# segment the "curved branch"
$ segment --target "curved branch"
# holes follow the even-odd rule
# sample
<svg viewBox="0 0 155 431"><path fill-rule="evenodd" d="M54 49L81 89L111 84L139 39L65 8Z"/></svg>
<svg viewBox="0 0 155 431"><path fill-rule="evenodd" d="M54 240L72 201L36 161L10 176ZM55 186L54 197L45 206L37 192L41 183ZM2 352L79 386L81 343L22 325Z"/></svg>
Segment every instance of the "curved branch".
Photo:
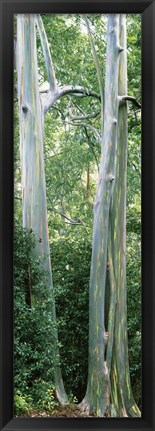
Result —
<svg viewBox="0 0 155 431"><path fill-rule="evenodd" d="M71 100L73 101L70 100L72 104L74 106L78 109L78 111L82 113L84 116L85 114L85 113L83 109L74 101L76 100Z"/></svg>
<svg viewBox="0 0 155 431"><path fill-rule="evenodd" d="M47 96L46 96L42 99L43 109L44 114L46 114L46 113L51 106L61 97L69 94L71 95L83 97L89 96L97 98L99 100L101 100L99 95L95 92L90 91L81 86L77 86L67 85L66 86L58 87L54 90L56 91L48 91Z"/></svg>
<svg viewBox="0 0 155 431"><path fill-rule="evenodd" d="M62 120L65 121L65 116L62 111L63 110L61 110L57 107L56 106L52 106L52 108L56 110L60 115Z"/></svg>
<svg viewBox="0 0 155 431"><path fill-rule="evenodd" d="M59 88L60 97L67 94L74 95L81 97L84 97L89 96L97 98L98 100L102 100L101 99L99 94L88 89L83 88L85 87L79 86L68 85L60 87Z"/></svg>
<svg viewBox="0 0 155 431"><path fill-rule="evenodd" d="M102 140L100 135L94 127L86 123L80 122L77 123L71 122L67 120L65 120L65 123L73 126L82 126L82 127L90 129L93 133L96 138L99 142L101 145Z"/></svg>
<svg viewBox="0 0 155 431"><path fill-rule="evenodd" d="M92 118L96 118L100 113L100 111L98 111L98 112L90 114L88 114L80 116L73 116L70 112L70 116L72 120L78 120L76 121L80 120Z"/></svg>
<svg viewBox="0 0 155 431"><path fill-rule="evenodd" d="M77 225L84 225L84 223L78 218L77 220L73 220L61 211L56 210L54 207L52 208L48 208L48 210L51 210L57 213L63 217L67 220L68 220L70 224Z"/></svg>
<svg viewBox="0 0 155 431"><path fill-rule="evenodd" d="M122 95L124 96L118 96L119 103L122 103L124 101L129 101L133 103L137 108L141 109L141 106L139 102L132 96L126 95Z"/></svg>

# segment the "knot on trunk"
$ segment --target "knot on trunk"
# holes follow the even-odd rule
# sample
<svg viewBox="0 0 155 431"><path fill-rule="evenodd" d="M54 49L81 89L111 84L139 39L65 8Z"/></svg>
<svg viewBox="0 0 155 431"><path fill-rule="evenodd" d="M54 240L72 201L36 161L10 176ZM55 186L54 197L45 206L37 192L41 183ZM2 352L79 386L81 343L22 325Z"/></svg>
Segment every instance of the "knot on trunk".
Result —
<svg viewBox="0 0 155 431"><path fill-rule="evenodd" d="M109 175L109 181L112 182L115 178L113 174L111 172Z"/></svg>
<svg viewBox="0 0 155 431"><path fill-rule="evenodd" d="M118 45L117 47L118 49L119 54L120 53L125 49L120 45Z"/></svg>
<svg viewBox="0 0 155 431"><path fill-rule="evenodd" d="M22 111L25 115L28 111L28 106L26 105L22 105L21 109L22 107Z"/></svg>
<svg viewBox="0 0 155 431"><path fill-rule="evenodd" d="M117 123L117 119L115 117L113 120L113 124L116 125Z"/></svg>

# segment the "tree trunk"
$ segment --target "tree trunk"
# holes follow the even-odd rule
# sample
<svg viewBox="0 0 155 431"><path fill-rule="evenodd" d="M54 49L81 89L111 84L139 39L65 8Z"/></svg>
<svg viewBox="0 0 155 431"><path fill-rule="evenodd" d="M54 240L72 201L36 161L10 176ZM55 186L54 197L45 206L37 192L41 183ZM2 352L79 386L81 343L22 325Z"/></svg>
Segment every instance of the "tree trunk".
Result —
<svg viewBox="0 0 155 431"><path fill-rule="evenodd" d="M104 416L107 396L107 372L104 361L106 340L105 333L105 315L104 310L107 261L108 228L109 224L109 211L113 182L115 175L115 159L117 135L118 97L118 82L119 50L118 44L119 34L119 14L112 14L108 18L106 65L105 99L104 130L102 143L101 158L96 196L94 206L94 216L93 237L90 282L89 307L89 354L88 381L86 395L81 404L83 410L94 412L99 416Z"/></svg>
<svg viewBox="0 0 155 431"><path fill-rule="evenodd" d="M92 253L89 302L89 347L87 392L84 399L80 405L81 409L87 413L94 412L99 416L140 416L140 412L134 401L131 388L128 357L127 322L126 287L126 182L127 160L127 107L126 100L130 98L127 96L127 68L126 45L126 16L112 14L108 18L105 94L103 140L102 145L99 178L94 208L94 219Z"/></svg>
<svg viewBox="0 0 155 431"><path fill-rule="evenodd" d="M18 59L17 61L18 83L18 91L20 118L20 141L21 159L22 181L23 227L30 227L34 232L36 237L37 243L35 250L35 256L45 256L43 265L47 273L47 295L52 298L52 320L56 329L56 318L55 305L53 291L52 276L50 256L47 216L46 196L45 173L44 166L43 143L44 120L39 92L38 81L37 55L36 46L35 17L31 13L30 15L18 15L17 22ZM55 380L57 396L63 405L67 400L64 388L59 364L60 360L58 346L58 338L57 329L54 330L55 356Z"/></svg>
<svg viewBox="0 0 155 431"><path fill-rule="evenodd" d="M111 231L110 236L111 245L109 251L111 263L110 272L114 274L114 287L111 281L111 303L113 311L113 317L114 321L112 330L114 331L112 336L113 344L113 348L111 369L108 365L111 382L111 390L112 402L115 410L115 414L119 416L139 416L140 412L134 401L131 388L129 367L128 354L127 321L126 281L126 185L127 163L127 102L124 101L119 104L118 117L118 138L116 160L116 177L113 188L113 192L110 213ZM120 44L124 50L120 53L118 87L118 91L119 97L127 93L127 65L126 42L126 17L122 14L120 17ZM109 344L107 354L109 354Z"/></svg>
<svg viewBox="0 0 155 431"><path fill-rule="evenodd" d="M24 285L25 293L25 302L27 306L31 308L32 304L31 287L31 278L30 269L29 265L26 265L26 269L25 282L25 287Z"/></svg>

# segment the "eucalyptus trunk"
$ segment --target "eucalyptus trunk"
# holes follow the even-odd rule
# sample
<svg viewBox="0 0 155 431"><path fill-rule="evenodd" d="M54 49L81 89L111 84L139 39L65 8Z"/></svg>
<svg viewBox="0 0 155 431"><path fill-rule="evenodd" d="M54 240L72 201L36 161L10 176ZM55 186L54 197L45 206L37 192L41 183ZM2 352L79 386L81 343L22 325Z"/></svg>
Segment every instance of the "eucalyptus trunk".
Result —
<svg viewBox="0 0 155 431"><path fill-rule="evenodd" d="M44 125L44 118L40 96L39 92L36 42L35 19L34 15L30 14L28 15L18 15L17 20L17 63L18 85L18 92L20 119L20 141L21 161L22 183L22 199L23 221L23 227L31 228L35 234L37 242L35 253L36 257L44 256L43 265L47 273L47 296L52 299L52 306L51 311L54 329L51 328L52 338L54 330L54 345L55 351L53 360L55 367L55 381L57 397L63 405L67 401L67 397L64 388L59 364L60 360L58 346L58 336L56 326L56 317L52 278L47 216L46 193L43 147ZM50 341L53 342L53 337Z"/></svg>
<svg viewBox="0 0 155 431"><path fill-rule="evenodd" d="M104 416L106 406L107 390L107 374L106 365L104 360L106 343L105 320L104 304L105 302L105 291L107 260L108 231L109 225L109 211L114 177L115 179L115 160L117 137L118 98L118 72L120 51L119 48L119 15L115 14L108 17L107 41L106 64L105 99L104 110L104 128L102 140L101 157L97 189L94 205L94 221L91 265L89 298L89 352L88 381L86 395L81 404L83 410L94 412L99 416Z"/></svg>
<svg viewBox="0 0 155 431"><path fill-rule="evenodd" d="M88 378L86 395L80 405L81 409L88 413L93 412L98 416L140 416L140 412L133 398L130 380L128 353L127 324L126 281L126 184L127 162L127 100L132 100L127 94L127 64L126 41L126 15L113 14L108 16L106 64L105 94L101 156L98 185L94 206L94 219L89 298L89 345L88 368ZM133 103L138 103L132 98Z"/></svg>
<svg viewBox="0 0 155 431"><path fill-rule="evenodd" d="M111 394L115 415L119 416L140 416L139 410L135 403L132 392L130 378L128 354L127 315L126 282L126 188L127 166L127 142L128 138L127 123L127 104L126 100L121 100L122 96L127 94L127 64L126 41L126 17L123 13L120 17L120 44L124 50L120 53L118 84L119 105L118 116L118 132L116 160L116 176L113 187L113 192L110 210L110 232L111 238L109 238L109 257L111 262L109 270L114 282L114 287L111 280L111 300L114 322L113 327L108 329L109 333L111 328L113 332L111 342L113 342L112 359L112 364L107 364L111 382ZM107 362L110 349L111 351L110 343L107 352Z"/></svg>

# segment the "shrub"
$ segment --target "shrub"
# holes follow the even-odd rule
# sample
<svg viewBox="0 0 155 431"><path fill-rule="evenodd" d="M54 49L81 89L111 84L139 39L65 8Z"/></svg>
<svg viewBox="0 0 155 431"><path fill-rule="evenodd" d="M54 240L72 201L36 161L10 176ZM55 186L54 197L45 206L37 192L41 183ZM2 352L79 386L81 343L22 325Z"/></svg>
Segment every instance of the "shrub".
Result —
<svg viewBox="0 0 155 431"><path fill-rule="evenodd" d="M15 229L14 240L14 385L16 393L16 403L21 405L24 401L23 397L33 394L33 385L39 383L41 378L46 382L50 381L53 382L53 360L54 356L53 345L53 341L54 325L52 321L50 308L52 304L51 300L47 297L46 284L46 280L47 274L43 270L40 261L32 256L32 251L34 250L36 243L34 235L32 231L27 229L23 229L17 225ZM27 303L27 292L30 287L28 283L32 284L30 293L31 299Z"/></svg>

